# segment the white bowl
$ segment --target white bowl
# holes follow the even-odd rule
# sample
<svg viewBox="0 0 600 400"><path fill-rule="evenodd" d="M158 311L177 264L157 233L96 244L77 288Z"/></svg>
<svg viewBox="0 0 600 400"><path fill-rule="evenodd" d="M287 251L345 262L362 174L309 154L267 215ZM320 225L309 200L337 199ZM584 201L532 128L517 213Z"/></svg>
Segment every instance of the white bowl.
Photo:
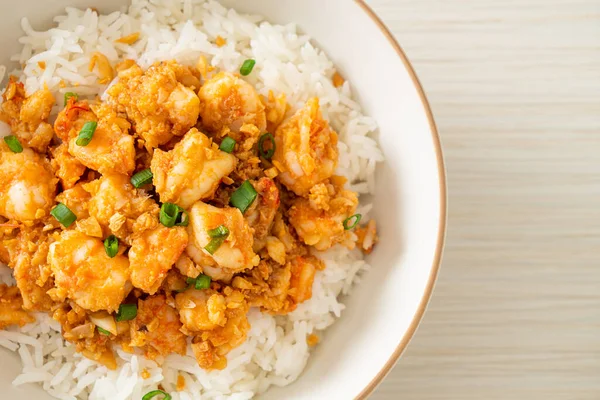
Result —
<svg viewBox="0 0 600 400"><path fill-rule="evenodd" d="M241 11L264 15L269 20L279 23L295 22L325 50L345 77L351 82L365 113L375 118L380 127L379 142L387 160L378 168L374 216L377 221L381 240L369 260L373 267L345 302L347 307L339 321L326 331L324 339L315 350L303 375L291 386L269 390L263 399L365 399L396 362L416 330L432 292L442 253L446 219L446 194L444 169L439 139L425 95L406 57L385 26L362 1L334 0L224 0L225 4ZM48 27L53 16L62 12L67 5L82 7L93 6L103 11L113 11L128 0L106 0L102 2L87 0L20 0L15 2L3 1L0 7L1 64L8 64L8 58L19 50L20 19L27 15L35 28ZM37 385L25 385L15 389L10 383L21 370L20 362L15 354L0 349L3 367L0 372L0 384L5 398L50 399Z"/></svg>

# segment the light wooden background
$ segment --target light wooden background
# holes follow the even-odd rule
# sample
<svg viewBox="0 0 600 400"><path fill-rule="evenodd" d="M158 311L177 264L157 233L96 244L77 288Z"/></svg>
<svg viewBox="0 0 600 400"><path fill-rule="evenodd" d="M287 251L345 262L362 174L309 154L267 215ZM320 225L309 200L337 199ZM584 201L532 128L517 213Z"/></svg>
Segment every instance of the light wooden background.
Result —
<svg viewBox="0 0 600 400"><path fill-rule="evenodd" d="M449 180L449 225L445 255L436 289L422 325L397 366L373 395L372 400L466 400L523 399L600 400L600 0L372 0L368 1L395 34L414 65L431 102L444 146Z"/></svg>

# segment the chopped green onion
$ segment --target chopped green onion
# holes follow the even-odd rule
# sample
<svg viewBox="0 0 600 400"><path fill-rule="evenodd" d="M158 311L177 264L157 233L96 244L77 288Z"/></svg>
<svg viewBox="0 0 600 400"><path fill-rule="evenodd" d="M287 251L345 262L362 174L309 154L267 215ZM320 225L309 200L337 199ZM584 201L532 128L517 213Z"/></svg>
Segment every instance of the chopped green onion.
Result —
<svg viewBox="0 0 600 400"><path fill-rule="evenodd" d="M162 204L160 211L159 219L162 224L167 227L172 227L176 224L181 208L175 204L166 202Z"/></svg>
<svg viewBox="0 0 600 400"><path fill-rule="evenodd" d="M234 149L236 142L235 140L228 136L224 138L222 142L221 141L220 150L221 150L228 153L232 153Z"/></svg>
<svg viewBox="0 0 600 400"><path fill-rule="evenodd" d="M177 217L177 219L175 225L176 226L181 226L185 227L189 225L189 216L187 212L188 211L182 210L180 207L180 211Z"/></svg>
<svg viewBox="0 0 600 400"><path fill-rule="evenodd" d="M242 76L246 76L250 74L252 71L255 65L255 60L251 59L246 59L240 69L240 73Z"/></svg>
<svg viewBox="0 0 600 400"><path fill-rule="evenodd" d="M254 201L257 195L256 191L250 182L246 179L240 186L232 195L230 199L230 204L235 207L239 209L243 214L246 210Z"/></svg>
<svg viewBox="0 0 600 400"><path fill-rule="evenodd" d="M213 255L216 251L223 243L228 237L230 232L229 232L228 228L223 225L221 225L216 228L207 231L208 235L212 238L208 245L204 247L206 251ZM196 279L196 287L198 290L198 282Z"/></svg>
<svg viewBox="0 0 600 400"><path fill-rule="evenodd" d="M362 215L360 214L354 214L343 221L343 226L345 230L349 230L353 228L360 222ZM352 223L351 224L351 225L348 224Z"/></svg>
<svg viewBox="0 0 600 400"><path fill-rule="evenodd" d="M210 287L211 281L211 277L207 275L201 274L198 277L194 278L187 278L186 281L189 285L194 285L194 288L198 290L211 288Z"/></svg>
<svg viewBox="0 0 600 400"><path fill-rule="evenodd" d="M67 206L62 203L58 203L56 207L51 210L50 214L61 223L64 227L68 228L72 223L76 221L77 217Z"/></svg>
<svg viewBox="0 0 600 400"><path fill-rule="evenodd" d="M207 289L210 288L211 281L211 277L207 275L201 274L196 278L195 285L195 289L199 290L203 289Z"/></svg>
<svg viewBox="0 0 600 400"><path fill-rule="evenodd" d="M117 255L119 247L119 242L118 238L114 235L110 235L104 242L104 247L107 255L111 258L115 257Z"/></svg>
<svg viewBox="0 0 600 400"><path fill-rule="evenodd" d="M108 331L102 328L98 327L97 328L98 332L104 335L107 335L108 336L112 334Z"/></svg>
<svg viewBox="0 0 600 400"><path fill-rule="evenodd" d="M134 319L137 315L137 305L135 304L122 304L119 306L119 310L116 316L116 321L126 321Z"/></svg>
<svg viewBox="0 0 600 400"><path fill-rule="evenodd" d="M226 239L226 237L214 237L216 238L212 238L210 242L204 248L209 254L213 255L224 242Z"/></svg>
<svg viewBox="0 0 600 400"><path fill-rule="evenodd" d="M271 133L264 133L260 138L258 143L258 147L260 156L266 159L271 159L273 156L275 152L276 146L275 142L274 137ZM271 144L269 148L265 149L263 146L264 141L268 139L269 140Z"/></svg>
<svg viewBox="0 0 600 400"><path fill-rule="evenodd" d="M221 237L226 237L230 234L228 228L223 225L221 225L217 227L218 228L211 229L207 231L208 235L212 238Z"/></svg>
<svg viewBox="0 0 600 400"><path fill-rule="evenodd" d="M76 143L79 146L87 146L91 141L93 137L95 131L97 127L97 121L87 121L82 128L77 138Z"/></svg>
<svg viewBox="0 0 600 400"><path fill-rule="evenodd" d="M164 396L162 400L170 400L173 398L169 394L161 390L154 390L150 392L149 392L142 397L142 400L150 400L155 397L160 395Z"/></svg>
<svg viewBox="0 0 600 400"><path fill-rule="evenodd" d="M20 153L24 150L20 142L17 137L13 135L9 135L9 136L4 137L4 141L8 146L11 151L15 153Z"/></svg>
<svg viewBox="0 0 600 400"><path fill-rule="evenodd" d="M135 188L139 188L144 185L148 184L152 182L153 176L152 172L149 168L141 171L133 175L131 179L130 180L132 184Z"/></svg>
<svg viewBox="0 0 600 400"><path fill-rule="evenodd" d="M76 93L70 92L66 92L64 95L64 105L66 106L68 102L69 99L73 97L76 101L78 100L78 96Z"/></svg>

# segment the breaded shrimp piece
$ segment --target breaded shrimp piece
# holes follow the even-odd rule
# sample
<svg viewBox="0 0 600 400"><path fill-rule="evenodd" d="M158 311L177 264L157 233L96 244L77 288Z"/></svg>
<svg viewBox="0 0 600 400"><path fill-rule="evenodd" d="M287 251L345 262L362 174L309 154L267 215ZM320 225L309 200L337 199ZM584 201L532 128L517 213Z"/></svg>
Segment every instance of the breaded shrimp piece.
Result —
<svg viewBox="0 0 600 400"><path fill-rule="evenodd" d="M294 257L290 262L291 270L290 288L288 289L288 294L296 304L304 302L312 297L312 288L316 271L318 270L322 270L326 267L321 260L313 256Z"/></svg>
<svg viewBox="0 0 600 400"><path fill-rule="evenodd" d="M23 326L29 323L35 322L35 318L31 315L22 309L22 302L20 293L18 288L13 286L8 286L4 284L0 284L0 330L4 329L9 326L14 325Z"/></svg>
<svg viewBox="0 0 600 400"><path fill-rule="evenodd" d="M250 327L247 317L249 307L242 293L230 288L225 288L223 295L212 294L207 299L205 295L193 293L198 291L190 288L181 296L200 296L178 302L176 297L176 303L181 303L182 307L192 307L190 308L180 308L180 316L183 311L182 319L191 323L203 321L209 326L214 325L208 330L201 330L201 333L197 334L192 341L192 349L200 367L207 369L224 369L227 364L226 355L245 341Z"/></svg>
<svg viewBox="0 0 600 400"><path fill-rule="evenodd" d="M161 202L173 202L186 209L199 200L211 197L216 190L222 178L230 174L235 168L237 160L235 156L219 150L218 146L210 141L206 136L193 127L173 149L167 152L158 149L154 151L151 165L154 186L159 194Z"/></svg>
<svg viewBox="0 0 600 400"><path fill-rule="evenodd" d="M129 261L126 256L120 255L110 258L106 253L102 240L88 236L78 231L69 230L62 232L57 241L51 244L48 256L48 261L53 273L56 288L49 291L49 295L56 301L72 300L78 305L86 310L93 311L105 310L109 312L117 311L120 305L131 289L131 285L129 281Z"/></svg>
<svg viewBox="0 0 600 400"><path fill-rule="evenodd" d="M131 281L134 287L141 289L150 294L154 294L158 290L167 274L177 261L185 249L188 243L188 233L184 227L176 227L168 228L162 225L158 225L155 229L145 231L139 234L133 235L132 245L129 251L129 256L131 272Z"/></svg>
<svg viewBox="0 0 600 400"><path fill-rule="evenodd" d="M27 310L40 311L49 311L54 303L46 293L53 287L53 282L50 278L51 270L47 262L47 257L50 244L53 239L47 233L43 231L41 225L30 227L22 227L16 237L13 239L4 240L3 245L8 249L9 255L8 265L13 269L13 275L15 279L23 301L23 308Z"/></svg>
<svg viewBox="0 0 600 400"><path fill-rule="evenodd" d="M148 358L153 359L160 355L164 356L174 353L184 355L187 347L186 337L180 330L182 327L177 310L168 305L164 295L148 296L145 300L138 300L138 308L137 317L131 322L131 341L130 345L136 347L141 347Z"/></svg>
<svg viewBox="0 0 600 400"><path fill-rule="evenodd" d="M200 86L197 71L172 61L154 63L147 71L143 72L139 66L132 64L127 68L123 67L119 73L119 81L108 90L108 103L127 113L129 119L133 121L135 131L145 142L145 146L149 151L169 141L175 136L181 136L196 124L198 118L200 101L194 90Z"/></svg>
<svg viewBox="0 0 600 400"><path fill-rule="evenodd" d="M344 229L343 221L354 214L358 203L357 193L342 188L347 179L335 176L328 182L317 185L311 191L308 199L299 197L294 200L288 212L289 221L305 244L313 246L318 250L326 250L336 243L342 243L351 248L355 246L352 238L352 234Z"/></svg>
<svg viewBox="0 0 600 400"><path fill-rule="evenodd" d="M180 319L187 331L198 332L216 329L220 326L224 326L227 321L226 312L227 307L225 298L222 294L210 289L197 290L193 288L189 288L183 292L176 295L176 307L179 311Z"/></svg>
<svg viewBox="0 0 600 400"><path fill-rule="evenodd" d="M68 152L68 143L61 143L60 145L50 149L52 157L50 161L56 176L60 179L63 189L68 189L72 188L86 171L86 167Z"/></svg>
<svg viewBox="0 0 600 400"><path fill-rule="evenodd" d="M319 108L319 98L311 98L305 106L281 124L275 134L276 149L273 158L275 165L283 170L277 177L286 187L300 196L305 196L314 185L332 176L338 163L337 135L323 118Z"/></svg>
<svg viewBox="0 0 600 400"><path fill-rule="evenodd" d="M44 157L25 147L21 153L13 153L3 141L0 144L0 215L10 219L22 222L38 220L48 215L54 203L54 198L56 191L56 184L58 180L54 177L50 164Z"/></svg>
<svg viewBox="0 0 600 400"><path fill-rule="evenodd" d="M252 247L253 243L252 232L239 209L230 207L218 208L199 201L193 205L189 212L190 220L188 231L190 240L186 250L191 259L198 264L218 267L229 272L235 272L254 267L259 263L260 257L254 253ZM226 239L212 255L205 248L211 240L208 231L223 225L230 231Z"/></svg>
<svg viewBox="0 0 600 400"><path fill-rule="evenodd" d="M77 221L82 220L89 217L88 203L91 198L90 193L83 188L85 184L79 183L71 188L64 191L56 196L56 201L65 204L77 217Z"/></svg>
<svg viewBox="0 0 600 400"><path fill-rule="evenodd" d="M45 152L54 134L52 127L48 122L48 118L55 102L55 100L51 92L46 88L39 90L27 98L24 88L23 83L17 81L15 77L11 76L6 90L3 95L3 102L0 108L0 120L9 124L13 133L19 140L23 144L41 153Z"/></svg>
<svg viewBox="0 0 600 400"><path fill-rule="evenodd" d="M279 191L274 181L269 178L263 177L257 181L251 182L258 195L256 199L246 211L244 215L250 227L254 229L254 235L255 240L260 240L265 238L268 234L272 225L275 215L280 205Z"/></svg>
<svg viewBox="0 0 600 400"><path fill-rule="evenodd" d="M130 123L125 119L118 116L112 108L105 104L89 106L86 101L76 102L74 98L70 98L67 105L59 114L55 123L55 130L57 134L63 141L68 142L68 152L85 166L103 174L110 173L130 174L135 169L135 149L133 136L129 135ZM87 122L96 122L97 126L90 142L86 145L77 145L77 136Z"/></svg>
<svg viewBox="0 0 600 400"><path fill-rule="evenodd" d="M117 174L105 174L100 178L84 185L84 189L91 194L91 198L88 204L89 212L103 227L108 234L108 230L121 238L125 238L132 233L132 227L134 220L144 213L149 212L158 213L158 205L148 195L133 187L128 176Z"/></svg>
<svg viewBox="0 0 600 400"><path fill-rule="evenodd" d="M263 133L266 129L266 120L265 107L255 89L242 79L229 72L220 72L205 82L198 94L200 101L200 114L203 126L211 132L218 133L225 127L237 133L244 124L253 124Z"/></svg>

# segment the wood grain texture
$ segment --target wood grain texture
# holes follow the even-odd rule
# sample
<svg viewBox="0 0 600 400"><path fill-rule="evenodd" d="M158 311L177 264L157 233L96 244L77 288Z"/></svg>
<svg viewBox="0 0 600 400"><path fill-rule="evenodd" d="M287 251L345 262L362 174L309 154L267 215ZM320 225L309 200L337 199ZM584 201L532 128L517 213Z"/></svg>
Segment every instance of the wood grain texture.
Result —
<svg viewBox="0 0 600 400"><path fill-rule="evenodd" d="M449 182L449 226L444 261L434 295L421 327L396 367L372 396L372 400L468 400L521 399L600 400L600 0L369 0L370 4L392 30L413 64L428 94L444 145Z"/></svg>

